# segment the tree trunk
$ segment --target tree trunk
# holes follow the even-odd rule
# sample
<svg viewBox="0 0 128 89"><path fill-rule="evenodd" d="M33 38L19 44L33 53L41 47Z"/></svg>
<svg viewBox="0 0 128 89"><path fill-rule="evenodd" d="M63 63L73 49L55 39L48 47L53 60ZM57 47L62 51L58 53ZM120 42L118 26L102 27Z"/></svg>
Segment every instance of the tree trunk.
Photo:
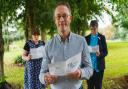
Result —
<svg viewBox="0 0 128 89"><path fill-rule="evenodd" d="M46 30L41 30L41 40L45 41L46 43Z"/></svg>
<svg viewBox="0 0 128 89"><path fill-rule="evenodd" d="M77 30L77 34L81 35L80 34L81 28L80 30L81 26L80 28L81 24L79 21L78 29Z"/></svg>
<svg viewBox="0 0 128 89"><path fill-rule="evenodd" d="M29 32L28 30L29 38L31 38L31 37L32 33L31 35L33 28L37 27L35 26L35 22L34 19L35 21L34 16L34 7L35 5L34 4L35 0L27 0L28 2L27 1L28 9L28 16L29 26L29 30L28 28Z"/></svg>
<svg viewBox="0 0 128 89"><path fill-rule="evenodd" d="M28 26L29 23L27 13L27 12L26 10L24 17L24 32L26 41L30 40L29 39L29 35L28 33L29 29L28 31L29 25Z"/></svg>
<svg viewBox="0 0 128 89"><path fill-rule="evenodd" d="M84 28L83 29L81 35L84 36L86 35L86 31L88 28L88 24L86 16L85 15L85 19L83 25Z"/></svg>
<svg viewBox="0 0 128 89"><path fill-rule="evenodd" d="M2 32L2 24L1 13L0 16L0 78L3 79L4 77L4 65L3 61L4 55L4 42ZM3 83L3 80L2 81Z"/></svg>
<svg viewBox="0 0 128 89"><path fill-rule="evenodd" d="M34 2L31 0L26 0L26 7L25 5L26 9L24 17L24 25L25 35L26 41L30 39L31 39L31 35L33 35L31 33L33 29L33 28L37 27L35 26L34 15L34 11L33 10L34 6L33 8L34 4L33 6Z"/></svg>

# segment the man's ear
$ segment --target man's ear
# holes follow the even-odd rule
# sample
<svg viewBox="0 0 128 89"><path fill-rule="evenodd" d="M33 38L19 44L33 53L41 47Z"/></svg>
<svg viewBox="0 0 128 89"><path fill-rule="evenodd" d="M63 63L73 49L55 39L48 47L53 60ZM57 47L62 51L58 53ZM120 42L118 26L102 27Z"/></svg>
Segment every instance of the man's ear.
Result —
<svg viewBox="0 0 128 89"><path fill-rule="evenodd" d="M73 16L70 16L70 20L73 20Z"/></svg>

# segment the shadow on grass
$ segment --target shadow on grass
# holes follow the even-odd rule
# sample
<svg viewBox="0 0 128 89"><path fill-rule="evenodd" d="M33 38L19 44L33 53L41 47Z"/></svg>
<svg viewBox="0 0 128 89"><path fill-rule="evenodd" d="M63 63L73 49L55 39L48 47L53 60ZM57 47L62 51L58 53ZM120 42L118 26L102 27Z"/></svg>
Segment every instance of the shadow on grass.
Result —
<svg viewBox="0 0 128 89"><path fill-rule="evenodd" d="M11 83L10 82L12 89L23 89L23 86L21 84Z"/></svg>
<svg viewBox="0 0 128 89"><path fill-rule="evenodd" d="M103 85L103 89L128 89L128 75L125 75L125 76L117 78L109 79L105 79Z"/></svg>
<svg viewBox="0 0 128 89"><path fill-rule="evenodd" d="M6 82L1 82L0 85L0 89L13 89L11 85L10 83L9 85L9 83L5 81Z"/></svg>

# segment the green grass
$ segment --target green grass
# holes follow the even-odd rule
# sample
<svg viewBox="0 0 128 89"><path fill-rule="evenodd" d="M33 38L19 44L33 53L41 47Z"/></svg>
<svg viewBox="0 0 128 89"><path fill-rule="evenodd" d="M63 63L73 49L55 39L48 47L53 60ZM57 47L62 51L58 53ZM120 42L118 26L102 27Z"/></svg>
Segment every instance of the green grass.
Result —
<svg viewBox="0 0 128 89"><path fill-rule="evenodd" d="M128 69L127 71L128 65L128 52L127 54L128 50L128 42L113 42L115 43L112 42L110 43L108 43L108 56L106 58L106 64L105 77L110 78L112 78L122 76L128 73Z"/></svg>
<svg viewBox="0 0 128 89"><path fill-rule="evenodd" d="M4 69L6 82L7 80L10 84L11 83L12 86L16 88L13 89L22 89L23 87L23 83L24 79L23 81L24 77L24 67L19 67L12 64L13 62L14 64L14 60L17 56L22 54L23 50L24 41L22 40L20 41L19 41L12 43L16 45L15 46L14 48L10 48L10 51L8 52L6 51L4 55ZM18 88L21 87L22 86L22 88Z"/></svg>
<svg viewBox="0 0 128 89"><path fill-rule="evenodd" d="M24 81L24 72L23 71L24 71L24 68L23 67L18 67L13 65L7 65L5 66L5 79L6 79L6 81L8 81L14 87L15 86L15 89L16 89L16 87L22 87L23 88L23 81ZM17 88L17 89L19 89L19 88ZM21 89L21 88L20 89Z"/></svg>
<svg viewBox="0 0 128 89"><path fill-rule="evenodd" d="M106 79L111 79L117 77L123 76L127 74L128 74L128 68L127 70L128 66L128 42L109 42L107 43L108 45L108 54L105 60L106 60L106 66L104 78L104 84L107 84ZM4 61L6 65L5 66L5 72L6 80L11 83L18 84L23 86L23 78L24 68L22 67L18 67L10 65L10 63L13 63L15 57L22 54L23 49L24 41L19 41L15 43L18 47L18 48L8 51L10 52L5 52L4 59L6 61ZM84 83L85 85L85 82Z"/></svg>

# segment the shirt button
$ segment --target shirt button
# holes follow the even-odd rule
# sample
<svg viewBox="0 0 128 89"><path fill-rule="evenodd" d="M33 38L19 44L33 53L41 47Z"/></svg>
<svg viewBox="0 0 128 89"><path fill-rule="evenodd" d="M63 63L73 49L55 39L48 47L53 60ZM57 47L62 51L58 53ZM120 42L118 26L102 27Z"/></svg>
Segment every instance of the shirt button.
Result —
<svg viewBox="0 0 128 89"><path fill-rule="evenodd" d="M64 49L66 49L66 46L64 46Z"/></svg>
<svg viewBox="0 0 128 89"><path fill-rule="evenodd" d="M67 57L64 58L67 59Z"/></svg>

